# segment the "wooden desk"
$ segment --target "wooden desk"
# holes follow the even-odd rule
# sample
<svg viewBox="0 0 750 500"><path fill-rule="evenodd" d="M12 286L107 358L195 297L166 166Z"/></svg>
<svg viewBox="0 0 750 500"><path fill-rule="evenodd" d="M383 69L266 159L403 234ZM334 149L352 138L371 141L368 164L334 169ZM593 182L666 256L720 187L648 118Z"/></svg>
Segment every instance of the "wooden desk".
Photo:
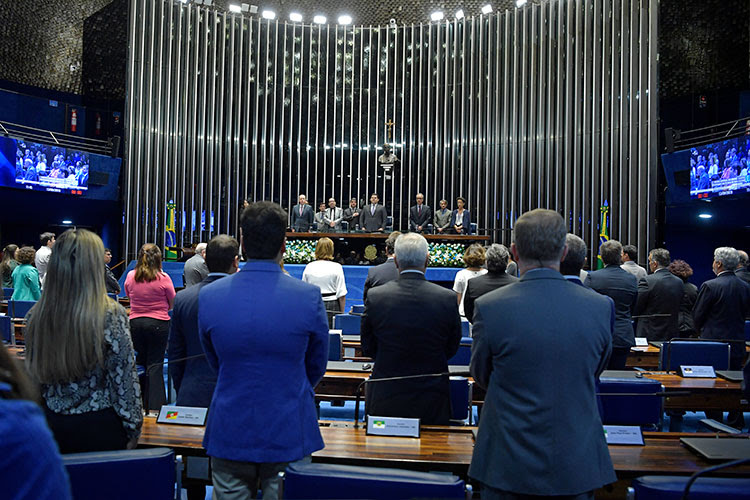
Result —
<svg viewBox="0 0 750 500"><path fill-rule="evenodd" d="M626 367L629 368L637 367L656 370L659 365L659 357L660 349L649 344L644 351L631 349L626 361Z"/></svg>
<svg viewBox="0 0 750 500"><path fill-rule="evenodd" d="M388 239L389 233L365 233L343 232L332 233L316 232L287 232L286 236L288 240L295 239L318 239L324 237L352 240L384 240ZM473 234L474 235L442 234L422 234L428 241L441 242L439 241L452 242L464 242L489 241L489 236Z"/></svg>

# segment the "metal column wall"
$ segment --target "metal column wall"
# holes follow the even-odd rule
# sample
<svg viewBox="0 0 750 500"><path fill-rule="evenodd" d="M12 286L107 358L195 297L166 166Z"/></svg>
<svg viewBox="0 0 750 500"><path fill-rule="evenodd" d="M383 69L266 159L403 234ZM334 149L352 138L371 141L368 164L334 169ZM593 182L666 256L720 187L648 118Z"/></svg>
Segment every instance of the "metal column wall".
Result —
<svg viewBox="0 0 750 500"><path fill-rule="evenodd" d="M408 209L419 191L434 208L445 197L453 208L457 196L464 196L481 230L507 245L515 218L531 208L546 207L563 213L572 232L583 236L596 256L600 205L607 201L611 208L610 237L638 245L642 254L652 244L656 178L656 59L657 0L548 0L516 10L446 22L392 27L313 26L251 18L168 0L131 0L125 179L125 250L131 258L145 241L164 245L167 202L176 203L177 245L186 245L222 233L237 234L240 200L273 200L288 209L303 192L314 206L332 196L344 207L351 196L366 200L376 190L394 218L394 229L406 229ZM388 140L401 160L391 180L384 179L376 160Z"/></svg>

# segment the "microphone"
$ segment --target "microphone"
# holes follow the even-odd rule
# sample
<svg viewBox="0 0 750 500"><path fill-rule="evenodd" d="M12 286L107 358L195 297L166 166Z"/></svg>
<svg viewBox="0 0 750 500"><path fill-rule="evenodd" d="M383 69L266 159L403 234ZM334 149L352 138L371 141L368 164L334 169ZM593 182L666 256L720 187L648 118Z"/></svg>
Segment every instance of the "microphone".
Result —
<svg viewBox="0 0 750 500"><path fill-rule="evenodd" d="M447 376L464 376L468 377L472 374L468 371L458 371L454 372L446 371L448 372L443 372L427 374L421 374L411 375L380 378L375 379L371 378L362 381L358 386L356 390L355 408L354 429L358 428L359 418L358 420L361 391L365 384L390 381L407 380L423 378L433 378Z"/></svg>
<svg viewBox="0 0 750 500"><path fill-rule="evenodd" d="M632 315L631 317L632 319L649 318L666 317L670 317L673 315L666 313L654 313L656 314L640 315Z"/></svg>

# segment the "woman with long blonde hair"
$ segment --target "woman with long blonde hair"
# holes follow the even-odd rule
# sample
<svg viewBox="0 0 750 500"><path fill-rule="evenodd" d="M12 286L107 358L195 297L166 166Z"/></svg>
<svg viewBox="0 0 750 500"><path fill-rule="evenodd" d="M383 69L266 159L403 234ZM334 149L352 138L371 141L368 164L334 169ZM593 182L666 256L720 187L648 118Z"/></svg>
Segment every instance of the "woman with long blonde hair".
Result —
<svg viewBox="0 0 750 500"><path fill-rule="evenodd" d="M124 308L107 297L103 273L104 249L101 239L89 230L71 229L61 235L50 258L45 280L44 294L30 312L26 332L26 365L31 375L41 386L48 422L63 453L120 449L135 445L142 425L142 406L127 318Z"/></svg>
<svg viewBox="0 0 750 500"><path fill-rule="evenodd" d="M163 362L167 345L170 321L169 310L172 309L175 293L174 285L170 277L162 271L161 250L156 244L147 243L141 247L135 269L129 272L124 283L124 289L130 300L130 325L133 342L137 355L137 363L147 369L147 385L144 389L144 399L147 410L158 409L167 402L163 376Z"/></svg>

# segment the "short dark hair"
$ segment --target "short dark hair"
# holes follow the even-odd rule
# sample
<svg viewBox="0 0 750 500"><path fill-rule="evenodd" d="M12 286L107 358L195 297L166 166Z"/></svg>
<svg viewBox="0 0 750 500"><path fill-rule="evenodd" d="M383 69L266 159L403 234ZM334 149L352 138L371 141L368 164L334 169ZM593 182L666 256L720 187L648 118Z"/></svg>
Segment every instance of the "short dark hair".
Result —
<svg viewBox="0 0 750 500"><path fill-rule="evenodd" d="M623 253L627 255L630 260L635 262L637 259L638 252L637 251L637 247L633 245L626 245L624 246L623 247Z"/></svg>
<svg viewBox="0 0 750 500"><path fill-rule="evenodd" d="M41 246L46 246L49 241L55 238L55 234L51 232L45 232L40 235L40 238Z"/></svg>
<svg viewBox="0 0 750 500"><path fill-rule="evenodd" d="M398 231L393 231L386 240L385 244L386 254L389 255L393 255L395 252L395 243L398 237L402 234Z"/></svg>
<svg viewBox="0 0 750 500"><path fill-rule="evenodd" d="M206 248L205 261L210 273L231 271L232 264L239 253L239 244L236 239L224 234L220 234L211 239Z"/></svg>
<svg viewBox="0 0 750 500"><path fill-rule="evenodd" d="M110 249L106 247L105 246L104 251L105 255L106 253L110 253L110 254L112 253Z"/></svg>
<svg viewBox="0 0 750 500"><path fill-rule="evenodd" d="M600 250L602 261L605 265L620 265L623 251L620 243L616 240L609 240L601 245Z"/></svg>
<svg viewBox="0 0 750 500"><path fill-rule="evenodd" d="M285 238L287 219L287 214L278 204L266 201L260 201L251 204L243 210L241 218L241 225L243 233L243 241L245 253L249 259L272 259L277 256Z"/></svg>
<svg viewBox="0 0 750 500"><path fill-rule="evenodd" d="M567 231L562 216L556 212L544 209L535 209L525 213L517 220L513 229L516 249L520 258L524 260L537 261L548 265L554 262L559 262L565 247Z"/></svg>

